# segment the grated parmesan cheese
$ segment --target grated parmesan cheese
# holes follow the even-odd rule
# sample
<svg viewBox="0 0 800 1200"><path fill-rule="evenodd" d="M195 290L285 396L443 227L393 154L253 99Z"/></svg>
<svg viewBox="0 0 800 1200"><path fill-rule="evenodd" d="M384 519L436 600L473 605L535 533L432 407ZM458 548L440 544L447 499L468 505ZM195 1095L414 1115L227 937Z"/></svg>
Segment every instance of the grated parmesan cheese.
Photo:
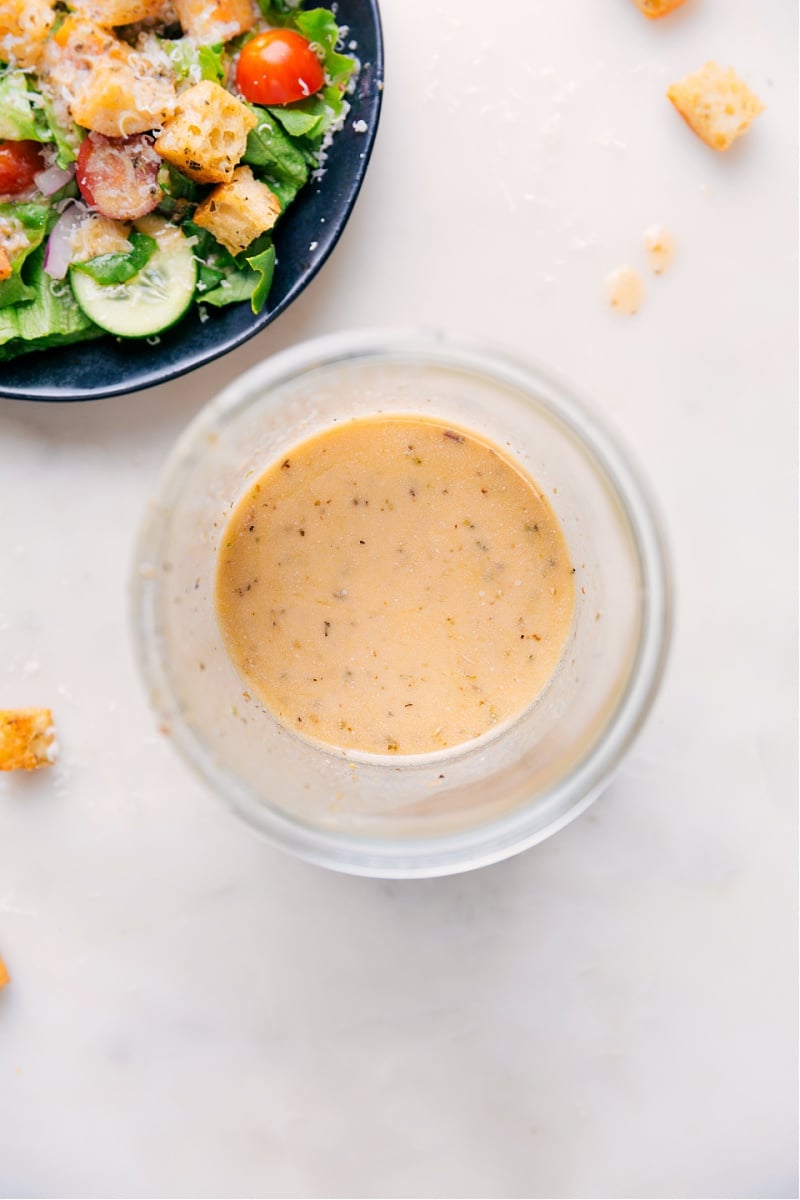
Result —
<svg viewBox="0 0 800 1200"><path fill-rule="evenodd" d="M10 216L0 216L0 244L10 259L20 252L27 250L30 243L24 227L16 217Z"/></svg>

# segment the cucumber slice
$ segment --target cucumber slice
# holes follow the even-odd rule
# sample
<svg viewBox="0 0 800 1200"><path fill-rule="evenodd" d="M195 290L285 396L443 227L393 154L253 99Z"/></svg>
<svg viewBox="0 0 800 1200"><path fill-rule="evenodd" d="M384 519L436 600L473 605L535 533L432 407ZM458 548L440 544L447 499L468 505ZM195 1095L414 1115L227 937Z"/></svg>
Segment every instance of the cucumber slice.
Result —
<svg viewBox="0 0 800 1200"><path fill-rule="evenodd" d="M179 228L159 216L151 215L135 221L135 227L156 240L158 247L143 268L125 283L102 285L84 272L70 270L70 282L76 300L83 312L97 325L108 332L123 337L135 338L156 335L176 323L186 312L193 300L197 278L197 266L192 246Z"/></svg>

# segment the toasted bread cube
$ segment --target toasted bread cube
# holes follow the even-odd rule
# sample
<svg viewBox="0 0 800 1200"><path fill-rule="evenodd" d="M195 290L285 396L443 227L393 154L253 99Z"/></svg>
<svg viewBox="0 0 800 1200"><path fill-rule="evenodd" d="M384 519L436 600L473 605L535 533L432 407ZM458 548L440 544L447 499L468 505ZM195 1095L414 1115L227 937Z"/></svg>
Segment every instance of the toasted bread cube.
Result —
<svg viewBox="0 0 800 1200"><path fill-rule="evenodd" d="M227 183L232 179L235 168L245 151L248 133L257 123L257 117L249 108L217 83L204 80L181 93L174 114L165 122L163 131L154 143L157 153L193 181L204 183Z"/></svg>
<svg viewBox="0 0 800 1200"><path fill-rule="evenodd" d="M642 13L650 19L657 19L665 16L683 4L686 0L633 0Z"/></svg>
<svg viewBox="0 0 800 1200"><path fill-rule="evenodd" d="M0 956L0 990L10 983L10 975L3 959Z"/></svg>
<svg viewBox="0 0 800 1200"><path fill-rule="evenodd" d="M257 236L273 227L281 212L280 200L264 183L255 179L249 166L239 166L235 171L231 182L217 186L196 210L194 217L195 223L210 231L217 240L234 256L244 251Z"/></svg>
<svg viewBox="0 0 800 1200"><path fill-rule="evenodd" d="M2 245L0 245L0 283L10 277L12 273L11 263L6 251Z"/></svg>
<svg viewBox="0 0 800 1200"><path fill-rule="evenodd" d="M3 0L0 4L0 60L26 68L35 67L55 19L54 0Z"/></svg>
<svg viewBox="0 0 800 1200"><path fill-rule="evenodd" d="M258 15L256 7L251 0L174 0L174 5L183 31L199 43L210 44L225 42L251 29L255 23Z"/></svg>
<svg viewBox="0 0 800 1200"><path fill-rule="evenodd" d="M175 77L166 54L156 46L134 49L109 31L92 22L70 15L44 49L41 70L55 93L69 97L68 106L71 117L78 125L109 137L124 137L149 130L160 125L173 110L176 102Z"/></svg>
<svg viewBox="0 0 800 1200"><path fill-rule="evenodd" d="M697 135L712 148L719 151L726 151L736 139L747 130L752 122L764 109L762 102L736 74L732 68L723 68L710 60L697 72L670 86L666 94L677 110Z"/></svg>
<svg viewBox="0 0 800 1200"><path fill-rule="evenodd" d="M28 708L13 710L0 710L0 770L31 770L50 765L56 760L55 734L51 710L47 708Z"/></svg>
<svg viewBox="0 0 800 1200"><path fill-rule="evenodd" d="M71 0L70 7L78 14L104 28L109 28L160 17L164 9L163 0Z"/></svg>

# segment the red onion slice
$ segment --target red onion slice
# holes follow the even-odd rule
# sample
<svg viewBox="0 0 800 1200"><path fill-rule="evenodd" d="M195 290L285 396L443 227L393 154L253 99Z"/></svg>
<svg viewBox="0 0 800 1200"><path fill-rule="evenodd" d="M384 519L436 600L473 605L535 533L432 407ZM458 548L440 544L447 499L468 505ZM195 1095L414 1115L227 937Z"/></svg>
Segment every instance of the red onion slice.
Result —
<svg viewBox="0 0 800 1200"><path fill-rule="evenodd" d="M64 169L54 165L34 174L34 181L39 191L46 196L53 195L68 183L74 177L75 169L74 164Z"/></svg>
<svg viewBox="0 0 800 1200"><path fill-rule="evenodd" d="M70 262L72 249L71 240L73 234L88 214L88 210L81 202L73 201L70 205L66 206L51 232L47 242L43 267L46 273L55 279L63 279L66 275Z"/></svg>

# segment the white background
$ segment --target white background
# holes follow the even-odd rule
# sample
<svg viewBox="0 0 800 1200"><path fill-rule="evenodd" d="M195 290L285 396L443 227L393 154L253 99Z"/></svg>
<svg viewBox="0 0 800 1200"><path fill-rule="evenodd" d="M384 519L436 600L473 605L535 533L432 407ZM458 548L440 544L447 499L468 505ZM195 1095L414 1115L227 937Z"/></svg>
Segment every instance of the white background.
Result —
<svg viewBox="0 0 800 1200"><path fill-rule="evenodd" d="M362 196L334 256L291 310L249 345L184 379L129 397L61 407L0 400L0 705L51 704L64 752L52 771L0 778L0 950L14 977L0 998L0 1194L30 1196L796 1196L796 798L797 8L795 0L692 0L664 22L646 22L630 0L383 0L387 64L382 126ZM615 784L585 817L526 855L471 875L418 883L384 883L330 874L276 852L217 805L157 733L135 670L127 631L126 584L134 531L167 450L189 419L233 375L293 341L350 327L417 323L478 336L539 360L574 383L635 452L661 501L675 562L678 619L668 675L650 723ZM663 95L668 84L711 58L734 66L768 105L745 139L718 156L691 134ZM626 262L646 274L647 302L633 319L611 312L602 296L605 274ZM654 221L671 229L679 249L663 279L647 274L641 234Z"/></svg>

